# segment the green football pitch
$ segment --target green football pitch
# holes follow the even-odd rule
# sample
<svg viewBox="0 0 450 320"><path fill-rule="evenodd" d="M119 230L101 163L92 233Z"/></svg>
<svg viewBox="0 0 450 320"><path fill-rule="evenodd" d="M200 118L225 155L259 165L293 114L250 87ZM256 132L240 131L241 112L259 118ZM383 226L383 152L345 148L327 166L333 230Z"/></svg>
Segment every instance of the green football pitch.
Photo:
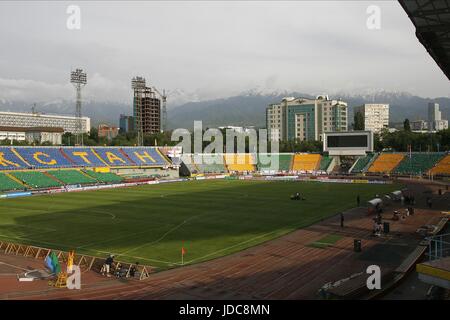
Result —
<svg viewBox="0 0 450 320"><path fill-rule="evenodd" d="M226 255L280 236L296 229L304 227L356 205L356 195L360 195L362 204L375 195L398 189L398 185L340 184L312 182L282 182L227 180L210 180L173 183L94 191L37 196L33 197L0 200L0 240L64 250L72 250L81 253L103 257L110 253L116 254L116 259L131 262L137 261L163 269L178 266L181 262L181 247L186 249L184 263L194 263ZM290 201L290 195L298 191L306 199L302 201Z"/></svg>

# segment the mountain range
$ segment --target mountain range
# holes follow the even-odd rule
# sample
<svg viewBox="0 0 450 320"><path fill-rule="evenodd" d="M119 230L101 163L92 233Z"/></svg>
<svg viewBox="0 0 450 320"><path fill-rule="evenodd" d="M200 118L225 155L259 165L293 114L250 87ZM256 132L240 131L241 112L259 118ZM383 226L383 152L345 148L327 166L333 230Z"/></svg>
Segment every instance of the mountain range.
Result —
<svg viewBox="0 0 450 320"><path fill-rule="evenodd" d="M203 120L203 127L211 127L228 125L239 126L248 126L265 127L265 109L269 104L278 102L286 96L312 98L312 95L298 92L280 91L264 91L257 89L252 89L230 97L211 100L201 100L194 94L185 92L181 90L174 91L168 98L168 128L192 128L194 120ZM406 118L411 120L427 119L427 104L432 101L439 103L443 119L450 119L450 98L442 97L432 99L420 97L404 92L390 92L383 90L356 94L338 93L329 96L333 99L341 99L347 102L349 107L349 123L353 123L353 107L366 103L388 103L390 107L390 123L400 123ZM118 125L120 114L131 114L132 110L131 99L129 103L108 101L83 101L83 114L90 117L93 125L106 122L114 125ZM56 100L36 103L36 111L43 113L70 115L74 114L75 104L72 100ZM22 101L10 101L0 98L0 111L31 112L32 103Z"/></svg>

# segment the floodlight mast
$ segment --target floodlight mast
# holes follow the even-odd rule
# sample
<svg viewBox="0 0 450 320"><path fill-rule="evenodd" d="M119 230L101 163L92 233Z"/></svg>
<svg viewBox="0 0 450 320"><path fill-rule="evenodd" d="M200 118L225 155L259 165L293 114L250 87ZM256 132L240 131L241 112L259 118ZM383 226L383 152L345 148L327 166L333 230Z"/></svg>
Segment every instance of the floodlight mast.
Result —
<svg viewBox="0 0 450 320"><path fill-rule="evenodd" d="M81 69L77 69L71 72L71 76L70 81L74 86L76 90L76 110L75 114L76 120L76 128L75 132L76 136L76 145L83 145L84 141L83 140L83 135L82 112L82 103L81 90L87 83L87 74Z"/></svg>

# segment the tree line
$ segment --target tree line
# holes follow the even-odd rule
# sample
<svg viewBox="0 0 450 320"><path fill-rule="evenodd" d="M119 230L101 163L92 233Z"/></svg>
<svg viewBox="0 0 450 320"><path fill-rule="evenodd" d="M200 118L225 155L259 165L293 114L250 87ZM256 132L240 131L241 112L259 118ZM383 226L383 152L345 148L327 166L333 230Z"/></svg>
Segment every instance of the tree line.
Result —
<svg viewBox="0 0 450 320"><path fill-rule="evenodd" d="M387 129L378 134L374 134L374 150L377 152L389 150L400 152L406 152L410 151L419 152L433 152L440 151L442 152L450 150L450 129L443 130L435 133L422 133L412 132L409 123L408 119L406 119L402 130L390 132ZM137 132L121 132L115 137L109 140L105 137L99 137L97 128L92 128L89 134L84 134L83 140L85 146L137 146ZM279 142L279 152L322 152L322 141L302 141L298 140L283 140ZM171 141L172 131L161 133L144 135L144 146L175 146L179 141ZM52 146L47 142L42 143L34 142L2 140L0 145L31 146ZM75 136L70 133L64 133L62 140L62 146L75 146ZM244 137L246 148L245 152L253 152L249 148L248 137ZM203 149L212 142L203 140L202 145ZM194 153L194 137L192 134L191 148ZM269 141L267 150L270 151L270 143ZM355 131L358 123L355 120Z"/></svg>

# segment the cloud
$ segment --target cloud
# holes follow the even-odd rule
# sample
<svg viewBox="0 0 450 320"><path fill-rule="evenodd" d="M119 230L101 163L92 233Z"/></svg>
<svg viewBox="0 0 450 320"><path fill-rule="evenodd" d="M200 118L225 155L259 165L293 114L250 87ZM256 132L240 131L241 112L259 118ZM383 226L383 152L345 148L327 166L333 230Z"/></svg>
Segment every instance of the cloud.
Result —
<svg viewBox="0 0 450 320"><path fill-rule="evenodd" d="M200 99L205 98L223 97L250 89L257 86L283 88L303 92L352 91L362 87L401 91L427 96L448 96L448 81L416 38L412 24L400 5L393 1L376 1L381 8L382 28L374 32L366 28L366 7L374 2L356 1L302 1L282 2L258 1L206 2L101 1L77 3L81 9L81 30L75 31L66 28L68 2L0 2L0 39L2 46L0 53L0 68L3 78L0 83L0 99L22 97L30 101L60 99L75 96L68 80L70 69L81 67L88 72L88 84L83 92L88 99L102 101L131 101L130 79L137 75L144 76L151 85L170 91L183 92Z"/></svg>

